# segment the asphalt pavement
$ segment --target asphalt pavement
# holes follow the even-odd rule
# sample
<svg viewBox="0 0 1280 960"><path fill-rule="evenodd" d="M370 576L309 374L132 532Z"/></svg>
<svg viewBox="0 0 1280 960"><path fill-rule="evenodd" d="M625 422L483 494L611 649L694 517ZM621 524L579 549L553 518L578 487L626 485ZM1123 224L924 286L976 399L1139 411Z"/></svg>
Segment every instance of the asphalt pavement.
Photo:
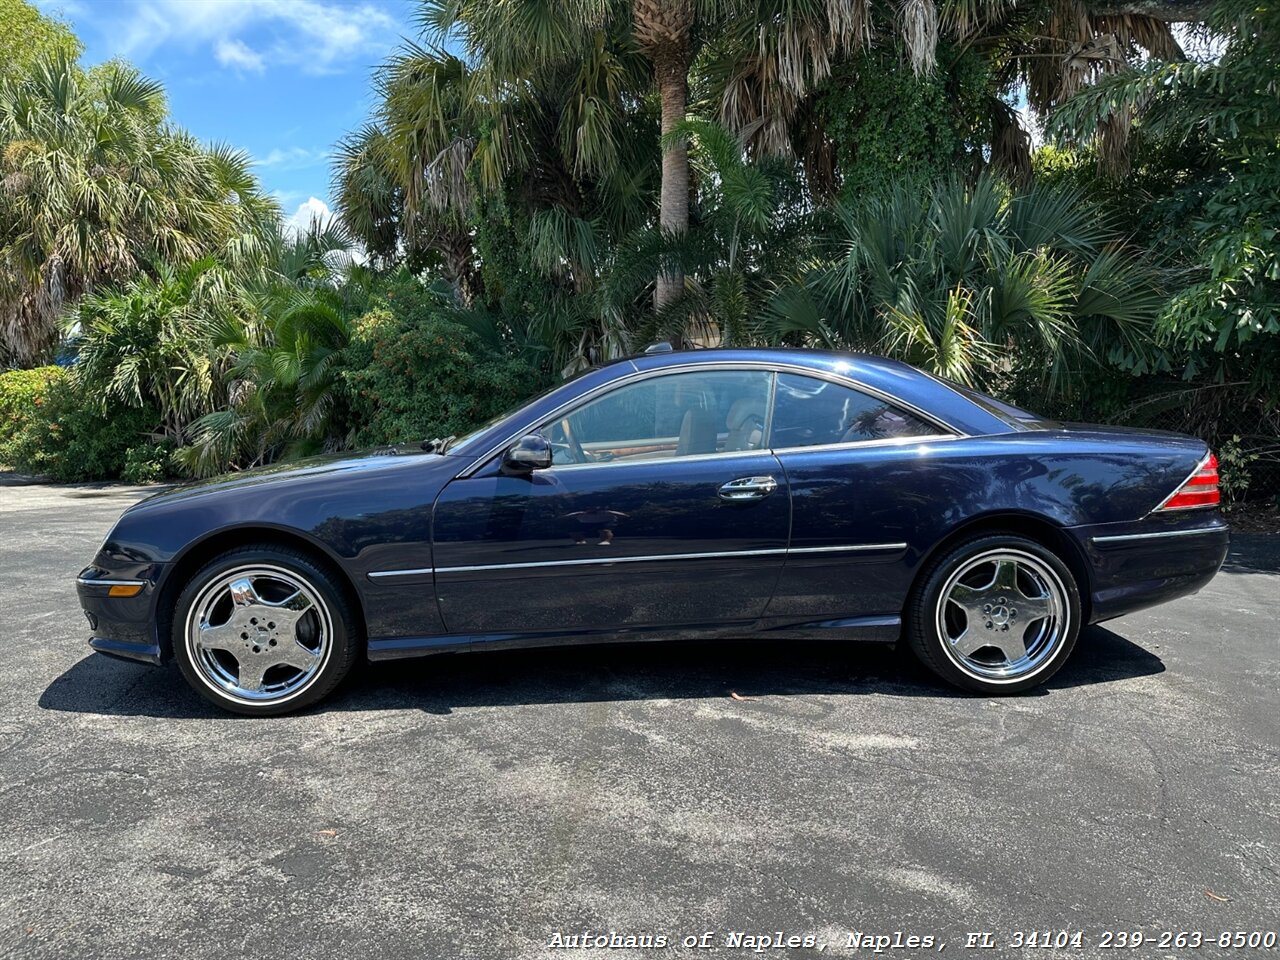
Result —
<svg viewBox="0 0 1280 960"><path fill-rule="evenodd" d="M329 702L305 714L261 721L222 714L189 691L174 670L121 663L90 653L73 582L118 513L146 491L122 487L52 487L0 480L0 632L7 655L0 677L0 956L44 958L442 958L1014 955L1112 957L1118 933L1155 937L1127 956L1280 956L1280 950L1220 948L1220 933L1280 931L1280 538L1237 537L1225 570L1201 594L1085 631L1074 658L1042 692L999 700L956 694L885 647L783 642L660 644L460 655L366 667ZM1200 932L1203 947L1160 947L1163 932ZM1017 948L1018 933L1057 938L1061 949ZM995 949L965 951L967 935L988 933Z"/></svg>

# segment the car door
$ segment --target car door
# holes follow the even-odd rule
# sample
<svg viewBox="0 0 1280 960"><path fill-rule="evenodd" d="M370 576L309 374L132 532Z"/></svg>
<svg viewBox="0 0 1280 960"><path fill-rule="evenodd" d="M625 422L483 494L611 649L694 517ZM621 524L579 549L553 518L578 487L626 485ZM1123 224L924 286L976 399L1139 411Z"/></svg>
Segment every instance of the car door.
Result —
<svg viewBox="0 0 1280 960"><path fill-rule="evenodd" d="M450 632L487 640L545 635L582 635L753 623L761 616L774 588L789 540L790 495L780 463L763 445L773 374L763 370L692 369L639 375L537 426L536 431L554 445L553 465L521 475L505 474L500 453L471 476L452 480L437 499L433 520L435 587L442 615Z"/></svg>
<svg viewBox="0 0 1280 960"><path fill-rule="evenodd" d="M947 507L931 454L934 441L955 439L949 430L881 395L838 381L785 371L778 374L769 443L784 468L793 497L792 533L787 561L768 611L770 621L807 617L833 620L898 614L911 581L916 530L935 526L932 521ZM962 473L954 473L956 482L964 482Z"/></svg>

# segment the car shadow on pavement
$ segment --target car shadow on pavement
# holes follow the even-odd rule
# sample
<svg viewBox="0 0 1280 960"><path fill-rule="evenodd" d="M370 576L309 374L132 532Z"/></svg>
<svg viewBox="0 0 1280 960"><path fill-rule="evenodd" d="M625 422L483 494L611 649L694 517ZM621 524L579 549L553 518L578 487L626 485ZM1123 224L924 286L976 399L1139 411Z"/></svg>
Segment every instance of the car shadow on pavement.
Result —
<svg viewBox="0 0 1280 960"><path fill-rule="evenodd" d="M1245 534L1232 532L1230 550L1222 568L1222 573L1280 573L1280 536L1269 534Z"/></svg>
<svg viewBox="0 0 1280 960"><path fill-rule="evenodd" d="M968 696L935 679L906 654L886 645L750 640L576 646L441 656L365 666L331 698L313 709L319 712L418 709L431 714L447 714L456 708L578 702L832 695L953 698ZM233 718L192 693L174 668L156 669L91 654L55 680L40 697L39 706L48 710L125 716ZM1165 670L1160 658L1104 627L1094 626L1085 629L1070 661L1046 686L1025 695L1046 696L1057 690L1157 674Z"/></svg>

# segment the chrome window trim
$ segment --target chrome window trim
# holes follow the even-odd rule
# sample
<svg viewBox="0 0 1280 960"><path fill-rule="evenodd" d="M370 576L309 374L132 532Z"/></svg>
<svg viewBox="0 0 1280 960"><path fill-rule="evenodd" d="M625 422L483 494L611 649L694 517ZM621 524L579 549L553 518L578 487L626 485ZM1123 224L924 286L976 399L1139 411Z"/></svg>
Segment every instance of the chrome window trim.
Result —
<svg viewBox="0 0 1280 960"><path fill-rule="evenodd" d="M82 577L77 577L77 583L89 586L145 586L148 581L139 579L98 579Z"/></svg>
<svg viewBox="0 0 1280 960"><path fill-rule="evenodd" d="M1217 526L1168 531L1161 531L1119 535L1095 536L1090 538L1094 544L1122 542L1173 537L1203 535L1225 532L1228 528L1224 525Z"/></svg>
<svg viewBox="0 0 1280 960"><path fill-rule="evenodd" d="M769 548L763 549L617 557L597 557L568 560L469 565L401 570L374 571L366 575L371 578L405 577L428 574L459 573L486 571L597 565L613 565L621 563L652 562L722 558L851 552L882 551L886 552L905 550L909 544L905 542L794 548Z"/></svg>
<svg viewBox="0 0 1280 960"><path fill-rule="evenodd" d="M776 373L786 372L815 378L851 388L902 408L942 431L938 439L953 439L968 436L961 428L875 387L848 376L796 364L760 361L719 361L707 363L690 363L635 372L597 386L555 408L544 417L550 421L606 392L648 379L699 371L737 371L764 370L775 374L770 395L770 417L776 391ZM522 430L510 434L501 442L493 445L456 475L455 479L469 478L496 454L507 448L523 434ZM819 446L784 448L787 453L798 450L839 449L882 443L886 441L851 441L846 443L828 444ZM629 461L614 462L607 461L597 464L577 464L559 465L558 469L570 467L622 465ZM912 438L886 438L893 441L907 439L918 442L929 438L916 437ZM691 462L693 457L679 457L670 460ZM760 451L731 451L736 454L763 452L762 447ZM654 460L633 462L662 462Z"/></svg>
<svg viewBox="0 0 1280 960"><path fill-rule="evenodd" d="M789 454L803 452L817 452L901 446L906 447L921 443L932 443L959 440L966 437L956 434L930 435L918 437L888 438L860 441L847 441L818 445L778 448L770 450L775 454Z"/></svg>

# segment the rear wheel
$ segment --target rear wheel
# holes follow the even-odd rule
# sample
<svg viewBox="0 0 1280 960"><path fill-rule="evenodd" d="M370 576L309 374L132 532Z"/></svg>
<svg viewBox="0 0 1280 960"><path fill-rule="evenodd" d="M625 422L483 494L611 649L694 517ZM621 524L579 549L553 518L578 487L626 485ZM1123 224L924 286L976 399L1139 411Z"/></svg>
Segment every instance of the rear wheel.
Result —
<svg viewBox="0 0 1280 960"><path fill-rule="evenodd" d="M233 712L258 716L282 714L315 703L331 692L349 672L359 647L356 623L341 584L307 554L285 548L254 546L229 551L210 562L191 579L179 597L174 619L173 649L179 668L190 685L210 701Z"/></svg>
<svg viewBox="0 0 1280 960"><path fill-rule="evenodd" d="M1068 567L1051 551L1034 541L1010 533L976 537L951 549L931 563L918 582L908 606L907 641L919 659L942 678L965 689L991 694L1018 693L1044 682L1062 666L1073 650L1080 627L1081 604L1077 585Z"/></svg>

